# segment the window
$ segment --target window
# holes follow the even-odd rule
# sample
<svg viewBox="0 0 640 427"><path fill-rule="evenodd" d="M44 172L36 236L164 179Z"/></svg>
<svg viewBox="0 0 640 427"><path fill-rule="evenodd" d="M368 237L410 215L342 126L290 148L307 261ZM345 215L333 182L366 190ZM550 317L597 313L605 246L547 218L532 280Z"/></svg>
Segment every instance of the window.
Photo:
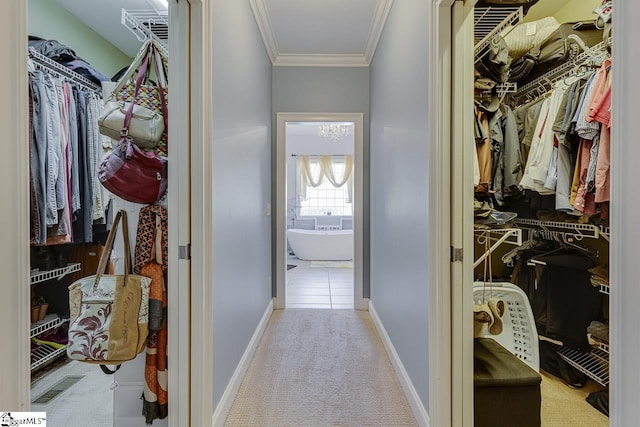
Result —
<svg viewBox="0 0 640 427"><path fill-rule="evenodd" d="M345 184L338 188L333 186L328 179L324 179L320 185L314 188L310 186L307 189L307 198L304 200L300 200L300 216L340 215L351 216L353 213L353 208L348 196L348 183ZM341 161L333 160L333 170L336 177L339 178L343 177L345 168L345 163ZM311 160L310 165L313 173L315 174L320 166L317 160Z"/></svg>

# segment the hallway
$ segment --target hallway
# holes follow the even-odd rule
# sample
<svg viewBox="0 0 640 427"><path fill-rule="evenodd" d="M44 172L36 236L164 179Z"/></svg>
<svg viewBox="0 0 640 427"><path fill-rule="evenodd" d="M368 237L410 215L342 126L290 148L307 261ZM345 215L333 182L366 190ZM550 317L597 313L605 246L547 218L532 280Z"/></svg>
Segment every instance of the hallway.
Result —
<svg viewBox="0 0 640 427"><path fill-rule="evenodd" d="M352 426L413 426L416 422L380 339L367 312L349 310L301 309L288 309L274 312L254 356L224 426L325 426L329 425Z"/></svg>

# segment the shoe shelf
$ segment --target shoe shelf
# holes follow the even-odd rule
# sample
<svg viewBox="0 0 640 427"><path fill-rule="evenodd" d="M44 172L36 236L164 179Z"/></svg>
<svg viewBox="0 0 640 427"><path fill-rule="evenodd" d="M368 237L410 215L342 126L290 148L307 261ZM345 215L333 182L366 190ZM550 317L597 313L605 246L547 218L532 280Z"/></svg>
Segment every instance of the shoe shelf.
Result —
<svg viewBox="0 0 640 427"><path fill-rule="evenodd" d="M66 345L57 345L39 344L38 347L31 352L31 371L35 370L66 354ZM33 271L30 276L30 284L32 285L54 279L61 279L68 274L80 271L81 267L81 263L71 263L64 267L46 271ZM42 320L31 324L30 333L30 337L35 337L47 331L58 327L69 320L64 319L55 314L49 314Z"/></svg>
<svg viewBox="0 0 640 427"><path fill-rule="evenodd" d="M45 281L53 279L60 279L69 274L80 270L80 263L71 263L64 267L59 268L52 270L40 272L41 271L35 271L31 273L30 280L31 285Z"/></svg>
<svg viewBox="0 0 640 427"><path fill-rule="evenodd" d="M49 314L42 320L31 324L30 337L34 337L43 333L49 330L56 328L61 325L68 321L68 319L64 319L59 317L55 314Z"/></svg>
<svg viewBox="0 0 640 427"><path fill-rule="evenodd" d="M584 352L566 347L561 347L557 352L565 361L601 385L607 387L609 384L609 357L608 353L599 348L595 348L589 352Z"/></svg>
<svg viewBox="0 0 640 427"><path fill-rule="evenodd" d="M58 357L62 355L66 354L66 346L54 347L46 344L42 344L36 349L31 352L31 369L32 371L52 361Z"/></svg>

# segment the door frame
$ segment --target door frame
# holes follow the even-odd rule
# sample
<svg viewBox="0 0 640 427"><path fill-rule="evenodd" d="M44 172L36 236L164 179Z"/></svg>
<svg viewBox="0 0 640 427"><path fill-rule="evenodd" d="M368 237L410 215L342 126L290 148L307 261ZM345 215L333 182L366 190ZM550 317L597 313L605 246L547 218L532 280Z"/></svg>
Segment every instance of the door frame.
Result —
<svg viewBox="0 0 640 427"><path fill-rule="evenodd" d="M7 183L5 199L15 201L11 209L4 209L0 215L7 228L1 251L0 264L11 283L21 286L4 286L0 292L2 302L0 316L7 325L15 325L0 335L12 344L10 352L5 352L1 359L0 372L5 382L12 385L0 394L0 401L6 410L28 411L30 407L29 316L29 268L29 207L28 186L29 178L27 53L28 16L27 1L13 0L0 3L1 16L6 17L6 28L9 35L0 42L0 48L11 65L0 70L0 84L4 89L7 110L0 116L7 138L24 143L8 145L3 160L2 176ZM189 335L183 331L190 331L190 284L188 280L188 259L178 263L177 245L189 243L188 223L189 213L188 207L178 215L172 212L169 216L171 224L169 242L170 283L174 282L177 275L182 286L169 286L169 295L173 301L168 322L170 337L168 345L169 359L170 406L169 425L189 425L189 414L192 409L211 408L210 392L204 396L191 393L207 403L189 401L188 387L201 383L201 371L192 376L190 363L206 356L206 352L190 356ZM169 175L169 199L170 207L181 197L189 199L188 187L189 183L187 164L176 159L187 160L190 130L183 111L182 119L174 115L169 120L172 139L186 141L183 145L176 144L172 154L175 173ZM169 67L177 77L172 80L187 89L190 85L188 63L197 65L193 73L195 84L191 86L191 93L202 98L200 89L206 87L208 80L207 67L199 67L197 61L183 52L181 61L169 60ZM171 47L184 46L189 37L189 19L185 18L172 32ZM185 0L179 0L178 4L171 4L173 12L178 11L181 17L188 13L202 21L202 0L189 0L195 6L190 12ZM207 27L202 25L191 29L191 39L203 36ZM209 46L202 42L200 59L208 58ZM183 99L173 98L175 103L189 104L189 92ZM202 142L207 132L195 132L190 132ZM203 123L192 118L192 123Z"/></svg>
<svg viewBox="0 0 640 427"><path fill-rule="evenodd" d="M286 192L287 160L286 155L286 122L354 122L354 166L355 170L354 179L353 227L354 237L354 308L358 310L367 310L368 306L367 301L363 296L363 213L364 201L363 180L364 174L363 147L364 113L297 113L277 112L276 117L276 137L277 141L276 154L276 207L275 211L276 233L276 257L275 268L276 288L275 309L285 309L285 301L286 267L287 257L286 232L286 219L287 215Z"/></svg>
<svg viewBox="0 0 640 427"><path fill-rule="evenodd" d="M0 246L0 265L5 283L0 288L0 320L4 326L0 336L6 345L0 353L0 377L5 385L0 391L0 403L4 410L28 411L30 407L30 304L29 209L29 133L27 51L27 2L22 0L0 1L0 19L5 35L0 42L0 51L6 62L0 71L0 85L3 95L3 101L0 105L0 122L7 142L3 147L3 154L0 158L0 168L3 184L2 197L8 204L8 208L0 211L0 229L4 237Z"/></svg>
<svg viewBox="0 0 640 427"><path fill-rule="evenodd" d="M169 140L182 142L171 146L171 170L168 181L168 300L172 302L168 306L168 353L169 410L168 420L170 426L192 425L191 421L197 418L190 413L201 406L201 390L194 391L194 380L192 366L200 367L198 356L202 355L202 349L196 348L198 340L192 338L191 325L199 325L199 319L191 319L199 312L191 310L192 286L192 277L198 275L192 273L193 263L188 254L191 246L191 222L192 212L201 212L201 207L196 204L201 198L191 198L192 153L198 147L202 136L194 124L201 123L201 108L195 104L200 98L202 91L199 85L202 69L196 61L190 60L192 49L198 54L200 46L193 39L202 32L197 24L202 20L198 0L180 0L169 3L169 73L172 77L172 92L184 95L171 97L169 124ZM201 378L199 373L195 376Z"/></svg>
<svg viewBox="0 0 640 427"><path fill-rule="evenodd" d="M473 188L472 184L472 144L465 143L472 134L469 119L473 110L472 88L473 82L473 6L476 0L432 0L430 15L430 62L429 85L433 108L429 108L430 136L430 191L434 196L430 198L430 235L432 239L430 250L430 317L429 404L431 425L464 427L473 425L473 338L471 325L472 319L473 250L472 213Z"/></svg>
<svg viewBox="0 0 640 427"><path fill-rule="evenodd" d="M179 0L189 2L189 32L180 32L179 37L187 37L190 48L185 61L189 63L188 75L189 87L188 93L190 97L186 106L190 111L190 122L188 126L192 150L185 154L190 167L183 172L183 179L190 181L191 193L188 201L191 207L191 230L198 230L191 237L189 254L190 262L191 287L188 294L181 295L181 308L188 310L188 314L181 313L182 317L188 316L189 321L188 328L179 332L187 337L189 351L183 354L183 358L174 362L189 365L188 382L180 399L180 412L185 411L189 417L188 422L175 425L212 426L214 412L213 401L213 336L212 332L213 318L213 273L212 268L213 244L212 157L212 121L213 107L212 38L213 6L211 1L199 0Z"/></svg>

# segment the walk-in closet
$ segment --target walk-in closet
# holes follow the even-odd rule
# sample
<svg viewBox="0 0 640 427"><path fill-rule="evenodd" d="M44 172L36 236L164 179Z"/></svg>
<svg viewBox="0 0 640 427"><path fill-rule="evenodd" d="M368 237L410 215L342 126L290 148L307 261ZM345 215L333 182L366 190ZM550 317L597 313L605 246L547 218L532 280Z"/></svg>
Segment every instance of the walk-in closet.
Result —
<svg viewBox="0 0 640 427"><path fill-rule="evenodd" d="M128 83L127 71L141 48L151 39L161 52L166 71L168 52L168 13L166 1L124 0L100 5L96 2L28 0L29 139L30 147L30 214L31 368L31 411L46 412L49 425L84 426L118 426L167 425L166 342L167 201L165 197L155 203L143 204L124 200L106 189L99 177L103 162L120 141L105 136L99 125L106 105L119 80ZM159 265L161 280L160 293L164 295L164 311L157 327L150 328L146 349L114 375L105 375L98 364L72 359L68 350L72 340L69 330L75 316L69 286L80 279L96 274L103 255L108 261L104 274L122 274L128 257L138 275L142 264L153 262ZM117 211L127 211L131 253L124 253L122 233L118 233L112 250L105 245ZM142 216L152 222L153 257L136 234ZM157 146L147 151L167 158L166 131ZM162 84L157 68L151 85Z"/></svg>
<svg viewBox="0 0 640 427"><path fill-rule="evenodd" d="M473 287L474 349L474 417L476 426L500 425L537 426L607 426L609 405L609 211L617 207L609 205L609 149L611 142L611 37L613 1L478 1L474 10L474 109L473 113L474 173L474 283Z"/></svg>

